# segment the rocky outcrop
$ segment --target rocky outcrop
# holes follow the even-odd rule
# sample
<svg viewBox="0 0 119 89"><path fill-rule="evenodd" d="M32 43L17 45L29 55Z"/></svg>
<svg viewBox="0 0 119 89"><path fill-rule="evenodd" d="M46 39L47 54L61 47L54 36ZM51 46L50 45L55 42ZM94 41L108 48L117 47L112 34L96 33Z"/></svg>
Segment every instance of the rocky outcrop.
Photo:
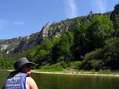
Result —
<svg viewBox="0 0 119 89"><path fill-rule="evenodd" d="M8 54L14 50L19 44L22 39L21 37L12 39L4 40L0 40L0 52Z"/></svg>
<svg viewBox="0 0 119 89"><path fill-rule="evenodd" d="M70 24L68 24L64 22L58 22L60 23L55 23L51 24L49 23L44 26L43 27L40 32L34 34L34 37L33 35L29 36L29 38L30 39L25 39L20 41L19 45L14 49L14 53L17 53L25 49L32 48L32 47L37 45L41 43L45 38L49 38L53 36L57 37L62 36L60 34L65 31L68 31L70 27ZM24 37L27 38L28 38L28 37Z"/></svg>

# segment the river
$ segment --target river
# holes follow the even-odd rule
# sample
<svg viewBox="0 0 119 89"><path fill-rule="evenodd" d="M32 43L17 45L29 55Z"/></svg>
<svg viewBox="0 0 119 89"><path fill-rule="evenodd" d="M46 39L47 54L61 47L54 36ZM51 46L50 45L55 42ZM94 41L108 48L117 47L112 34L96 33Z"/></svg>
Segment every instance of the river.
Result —
<svg viewBox="0 0 119 89"><path fill-rule="evenodd" d="M40 89L119 89L119 77L101 76L88 76L84 75L86 76L80 75L71 75L55 74L45 74L36 73L32 74L32 76L35 80L39 88ZM0 87L2 86L3 82L5 79L5 77L9 74L6 72L0 72Z"/></svg>

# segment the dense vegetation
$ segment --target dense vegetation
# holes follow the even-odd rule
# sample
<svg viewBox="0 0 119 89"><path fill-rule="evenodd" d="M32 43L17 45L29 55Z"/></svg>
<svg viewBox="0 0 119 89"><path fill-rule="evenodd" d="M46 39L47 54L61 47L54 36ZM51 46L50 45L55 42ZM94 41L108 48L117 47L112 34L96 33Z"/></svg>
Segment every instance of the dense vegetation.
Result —
<svg viewBox="0 0 119 89"><path fill-rule="evenodd" d="M32 60L38 63L41 67L44 66L46 67L46 65L48 66L56 64L63 68L72 67L79 69L89 69L87 70L93 69L97 70L102 69L118 69L119 67L118 68L119 63L118 58L119 51L118 46L119 40L118 36L115 35L117 30L114 29L113 26L112 22L109 17L101 15L92 15L89 20L86 21L72 27L72 31L70 32L64 32L61 37L57 37L47 38L39 45L38 46L28 50L24 51L23 54L26 55ZM74 65L72 64L73 62L74 64Z"/></svg>
<svg viewBox="0 0 119 89"><path fill-rule="evenodd" d="M88 19L84 20L86 21L81 21L80 23L72 25L70 31L65 30L67 31L62 32L60 36L54 36L47 38L46 38L38 45L30 49L27 49L17 54L15 58L17 58L21 56L26 56L31 60L40 65L37 67L42 69L45 68L47 69L50 68L63 69L67 68L74 69L83 69L87 70L96 69L94 70L107 69L115 70L119 69L119 24L119 9L117 14L117 10L118 6L119 5L115 6L116 10L114 10L110 16L99 14L92 14L87 16ZM2 65L8 66L7 63L8 60L1 60L3 59L1 55L0 58L0 66L5 67Z"/></svg>

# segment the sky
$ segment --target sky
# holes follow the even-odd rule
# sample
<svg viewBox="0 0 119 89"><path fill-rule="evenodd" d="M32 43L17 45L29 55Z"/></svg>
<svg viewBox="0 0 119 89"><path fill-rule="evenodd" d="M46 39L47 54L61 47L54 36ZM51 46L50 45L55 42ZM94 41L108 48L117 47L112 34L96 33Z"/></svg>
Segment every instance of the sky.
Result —
<svg viewBox="0 0 119 89"><path fill-rule="evenodd" d="M33 33L40 32L42 27L46 24L48 23L52 23L61 21L66 19L73 18L79 16L83 16L88 15L91 10L94 13L102 13L106 12L111 11L113 10L115 5L119 3L119 0L0 0L0 39L8 39L30 35Z"/></svg>

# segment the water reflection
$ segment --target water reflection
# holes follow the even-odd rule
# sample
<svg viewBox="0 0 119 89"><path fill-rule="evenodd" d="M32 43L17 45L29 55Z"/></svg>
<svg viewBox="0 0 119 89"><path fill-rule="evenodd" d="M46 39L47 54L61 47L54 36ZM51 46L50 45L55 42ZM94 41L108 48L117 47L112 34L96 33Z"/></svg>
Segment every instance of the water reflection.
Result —
<svg viewBox="0 0 119 89"><path fill-rule="evenodd" d="M96 76L98 77L94 76L87 76L71 75L66 75L50 74L39 74L36 73L32 74L32 76L35 80L39 88L40 89L119 89L119 78L117 77L102 77ZM8 74L7 72L1 72L0 75L0 87L2 86L3 82Z"/></svg>
<svg viewBox="0 0 119 89"><path fill-rule="evenodd" d="M97 76L99 77L93 76L86 76L70 75L60 75L44 74L33 74L36 76L33 76L37 82L40 88L41 89L119 89L119 78L113 77L101 77Z"/></svg>

